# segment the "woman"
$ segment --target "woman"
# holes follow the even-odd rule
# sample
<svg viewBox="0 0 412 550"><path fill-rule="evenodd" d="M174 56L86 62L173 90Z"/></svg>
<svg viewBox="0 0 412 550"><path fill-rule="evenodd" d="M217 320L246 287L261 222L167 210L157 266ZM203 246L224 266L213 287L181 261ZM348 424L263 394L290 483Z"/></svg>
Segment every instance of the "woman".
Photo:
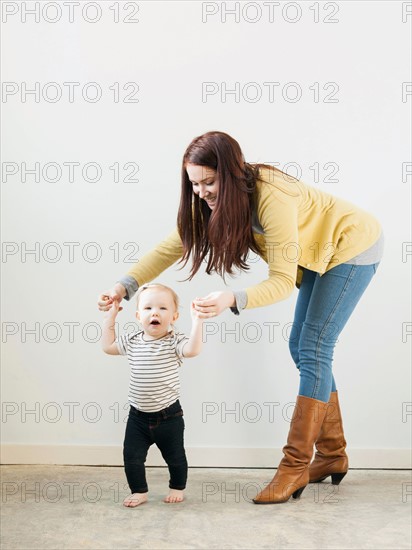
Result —
<svg viewBox="0 0 412 550"><path fill-rule="evenodd" d="M253 501L258 504L286 502L292 496L297 499L309 482L321 481L331 475L333 484L338 484L348 471L348 461L336 386L332 373L333 350L339 335L373 276L382 257L383 239L380 225L374 217L353 205L307 185L270 166L246 164L238 142L223 132L210 132L192 140L184 155L182 166L182 189L176 229L168 238L147 254L110 290L101 295L98 303L101 310L106 312L113 300L130 299L139 286L154 279L177 260L185 265L191 258L192 264L189 280L195 275L206 259L206 273L233 274L235 269L248 270L247 257L250 250L258 254L268 263L269 273L267 280L240 291L227 290L214 292L194 303L204 318L214 317L229 307L237 315L243 310L272 304L288 297L296 286L300 288L290 340L290 353L300 373L300 386L284 454L273 480ZM311 464L314 443L317 451Z"/></svg>

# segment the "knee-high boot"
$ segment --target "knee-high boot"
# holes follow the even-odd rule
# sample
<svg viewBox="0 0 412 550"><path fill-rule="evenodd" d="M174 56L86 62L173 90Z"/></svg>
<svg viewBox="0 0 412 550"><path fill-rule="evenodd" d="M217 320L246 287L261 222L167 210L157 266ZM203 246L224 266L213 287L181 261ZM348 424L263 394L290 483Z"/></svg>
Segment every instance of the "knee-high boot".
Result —
<svg viewBox="0 0 412 550"><path fill-rule="evenodd" d="M314 445L322 426L327 407L327 403L303 396L298 396L290 427L287 443L283 449L284 456L281 461L274 477L270 483L253 499L256 504L270 504L286 502L293 494L293 498L298 498L309 482L309 464L312 458Z"/></svg>
<svg viewBox="0 0 412 550"><path fill-rule="evenodd" d="M348 471L348 458L345 451L346 443L343 430L342 419L337 392L332 392L330 398L326 415L318 438L315 444L317 451L314 459L309 468L310 483L319 482L331 476L333 485L338 485Z"/></svg>

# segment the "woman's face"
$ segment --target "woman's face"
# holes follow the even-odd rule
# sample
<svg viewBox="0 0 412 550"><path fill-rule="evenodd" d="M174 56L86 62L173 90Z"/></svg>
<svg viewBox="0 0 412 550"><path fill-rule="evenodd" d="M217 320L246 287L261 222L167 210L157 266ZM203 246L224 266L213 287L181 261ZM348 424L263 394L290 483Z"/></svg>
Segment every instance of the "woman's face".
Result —
<svg viewBox="0 0 412 550"><path fill-rule="evenodd" d="M217 172L211 168L207 167L188 163L186 166L186 170L190 181L192 185L193 192L206 202L211 210L215 209L219 187L219 183L217 177Z"/></svg>

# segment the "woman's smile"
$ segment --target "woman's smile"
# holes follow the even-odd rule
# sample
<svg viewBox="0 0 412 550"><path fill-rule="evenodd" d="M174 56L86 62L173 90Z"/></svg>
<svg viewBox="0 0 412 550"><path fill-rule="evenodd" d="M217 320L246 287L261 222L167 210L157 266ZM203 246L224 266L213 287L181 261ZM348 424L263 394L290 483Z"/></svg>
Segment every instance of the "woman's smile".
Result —
<svg viewBox="0 0 412 550"><path fill-rule="evenodd" d="M209 206L213 206L214 205L216 201L216 197L205 197L205 200Z"/></svg>

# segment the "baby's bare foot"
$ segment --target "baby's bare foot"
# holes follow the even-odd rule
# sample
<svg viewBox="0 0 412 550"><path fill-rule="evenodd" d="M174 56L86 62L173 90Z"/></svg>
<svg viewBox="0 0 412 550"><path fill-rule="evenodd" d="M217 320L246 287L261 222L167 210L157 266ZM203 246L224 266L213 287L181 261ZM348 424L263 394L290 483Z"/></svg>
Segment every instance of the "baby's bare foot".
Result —
<svg viewBox="0 0 412 550"><path fill-rule="evenodd" d="M169 489L169 494L165 497L164 502L169 503L175 503L182 502L184 499L184 494L183 490Z"/></svg>
<svg viewBox="0 0 412 550"><path fill-rule="evenodd" d="M136 493L132 494L125 498L123 505L127 507L136 507L144 503L148 500L148 494L147 492L145 493Z"/></svg>

